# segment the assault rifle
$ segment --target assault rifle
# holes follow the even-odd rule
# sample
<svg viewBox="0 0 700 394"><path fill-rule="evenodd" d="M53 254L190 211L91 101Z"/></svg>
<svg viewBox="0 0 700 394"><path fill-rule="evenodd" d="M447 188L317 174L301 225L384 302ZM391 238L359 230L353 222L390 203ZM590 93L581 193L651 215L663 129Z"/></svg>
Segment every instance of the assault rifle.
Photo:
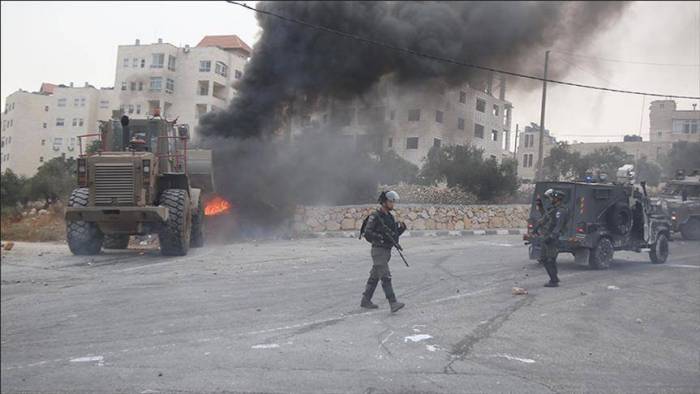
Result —
<svg viewBox="0 0 700 394"><path fill-rule="evenodd" d="M397 250L400 256L407 267L409 267L409 265L407 261L402 253L403 249L394 237L394 231L387 226L378 214L377 216L378 220L386 231L386 236L388 236L391 241L393 245Z"/></svg>

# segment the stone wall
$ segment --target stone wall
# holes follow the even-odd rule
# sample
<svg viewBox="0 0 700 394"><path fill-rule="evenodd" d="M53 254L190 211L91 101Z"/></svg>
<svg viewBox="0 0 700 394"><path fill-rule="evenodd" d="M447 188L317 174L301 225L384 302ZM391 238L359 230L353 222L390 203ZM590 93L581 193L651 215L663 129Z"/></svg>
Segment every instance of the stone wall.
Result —
<svg viewBox="0 0 700 394"><path fill-rule="evenodd" d="M419 204L402 204L394 212L397 219L406 222L408 230L465 230L488 229L514 229L525 228L530 206L524 205L441 205ZM294 221L294 232L303 233L334 231L350 231L359 230L364 218L375 209L377 205L355 205L351 206L313 207L298 207Z"/></svg>

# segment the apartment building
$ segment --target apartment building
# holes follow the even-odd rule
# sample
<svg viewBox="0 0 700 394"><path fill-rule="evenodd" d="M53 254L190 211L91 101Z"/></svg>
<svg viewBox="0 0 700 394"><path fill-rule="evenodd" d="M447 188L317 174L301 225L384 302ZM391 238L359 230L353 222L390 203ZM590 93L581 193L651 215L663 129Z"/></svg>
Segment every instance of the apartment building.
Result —
<svg viewBox="0 0 700 394"><path fill-rule="evenodd" d="M17 91L7 97L5 109L2 115L2 133L0 139L2 147L1 162L3 171L9 168L15 173L26 176L32 176L40 165L56 156L77 157L79 153L79 136L97 132L100 119L109 119L112 110L119 108L113 89L97 89L87 83L80 87L44 83L38 92Z"/></svg>
<svg viewBox="0 0 700 394"><path fill-rule="evenodd" d="M669 143L680 141L700 142L700 111L694 103L693 109L679 110L674 100L657 100L650 103L650 142Z"/></svg>
<svg viewBox="0 0 700 394"><path fill-rule="evenodd" d="M376 152L392 150L405 159L420 167L432 146L460 144L472 144L484 150L484 158L493 157L499 161L510 156L510 130L513 104L505 100L505 81L501 78L498 98L492 94L493 79L488 80L483 89L476 89L465 83L460 86L448 86L441 81L423 82L419 85L398 84L390 76L381 80L370 92L349 100L323 100L308 111L296 109L288 126L292 139L301 139L306 134L325 129L325 134L333 134L352 145Z"/></svg>
<svg viewBox="0 0 700 394"><path fill-rule="evenodd" d="M234 83L242 77L245 66L251 53L251 48L236 35L206 36L194 47L187 45L180 47L163 42L160 38L157 43L143 45L137 39L133 45L122 45L118 47L115 83L121 109L131 117L146 117L157 112L166 118L190 125L193 140L196 140L196 127L200 116L207 112L224 108L236 94Z"/></svg>
<svg viewBox="0 0 700 394"><path fill-rule="evenodd" d="M518 144L516 153L516 157L518 161L518 175L521 179L528 180L534 180L536 175L536 171L539 155L540 128L538 124L534 123L530 123L518 136ZM543 150L543 156L547 158L551 149L556 146L557 142L548 129L545 129L544 133Z"/></svg>

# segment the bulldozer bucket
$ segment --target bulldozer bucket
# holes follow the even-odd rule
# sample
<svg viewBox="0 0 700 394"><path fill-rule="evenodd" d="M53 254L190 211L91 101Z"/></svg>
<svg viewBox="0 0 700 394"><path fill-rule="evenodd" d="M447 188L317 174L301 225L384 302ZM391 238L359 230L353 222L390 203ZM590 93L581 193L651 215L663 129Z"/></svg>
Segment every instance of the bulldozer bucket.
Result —
<svg viewBox="0 0 700 394"><path fill-rule="evenodd" d="M189 149L187 152L187 170L191 187L196 188L200 188L205 193L214 193L215 191L212 161L212 151L204 149Z"/></svg>

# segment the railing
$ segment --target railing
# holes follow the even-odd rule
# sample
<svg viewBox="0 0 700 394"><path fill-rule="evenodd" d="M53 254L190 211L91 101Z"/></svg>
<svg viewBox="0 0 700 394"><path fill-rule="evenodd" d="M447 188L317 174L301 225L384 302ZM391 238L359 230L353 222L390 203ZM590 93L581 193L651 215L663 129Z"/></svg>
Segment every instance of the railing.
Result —
<svg viewBox="0 0 700 394"><path fill-rule="evenodd" d="M79 157L84 157L89 155L89 153L85 152L84 154L83 150L83 146L82 139L85 138L93 137L97 136L100 142L100 152L105 150L104 144L101 133L92 133L90 134L86 134L77 136L79 144Z"/></svg>
<svg viewBox="0 0 700 394"><path fill-rule="evenodd" d="M187 171L187 139L180 136L158 136L158 154L156 155L157 159L166 158L170 159L174 158L175 162L174 164L176 168L181 170L186 173ZM161 139L175 139L175 146L174 153L160 153L160 143ZM177 149L177 140L182 141L183 146L182 153Z"/></svg>

